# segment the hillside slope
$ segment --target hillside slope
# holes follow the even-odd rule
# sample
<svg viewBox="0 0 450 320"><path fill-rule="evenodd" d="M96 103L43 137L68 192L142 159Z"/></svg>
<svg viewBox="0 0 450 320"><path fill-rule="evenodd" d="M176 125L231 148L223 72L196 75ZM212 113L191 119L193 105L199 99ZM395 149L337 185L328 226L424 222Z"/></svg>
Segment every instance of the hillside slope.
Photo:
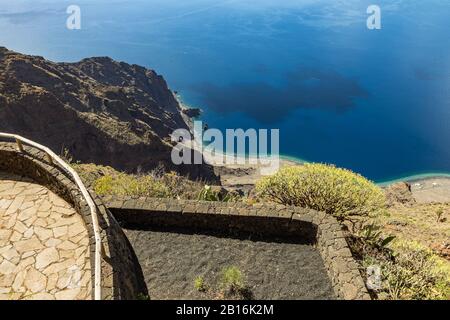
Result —
<svg viewBox="0 0 450 320"><path fill-rule="evenodd" d="M166 168L175 169L192 177L205 176L209 178L212 174L210 168L205 166L174 167L170 160L171 145L169 135L176 128L188 128L181 115L181 108L163 78L153 71L140 66L115 61L107 57L88 58L76 63L54 63L41 57L18 54L0 46L0 131L16 133L48 146L58 153L65 149L76 159L84 163L93 163L111 166L118 169L131 172L150 170L159 164L163 164Z"/></svg>

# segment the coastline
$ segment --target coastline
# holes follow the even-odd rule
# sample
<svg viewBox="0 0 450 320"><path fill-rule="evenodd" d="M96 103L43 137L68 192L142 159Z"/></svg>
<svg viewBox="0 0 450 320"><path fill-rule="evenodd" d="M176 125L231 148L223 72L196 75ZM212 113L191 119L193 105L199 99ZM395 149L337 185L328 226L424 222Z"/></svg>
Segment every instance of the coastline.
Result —
<svg viewBox="0 0 450 320"><path fill-rule="evenodd" d="M254 162L258 157L247 155L244 156L234 156L235 159L245 160L245 164L230 164L214 165L218 170L225 186L238 186L253 185L261 176L258 172L263 166L258 162L254 164L247 162ZM448 182L448 186L445 182L445 189L450 189L450 173L432 172L424 172L426 173L421 173L402 176L379 181L374 181L374 183L381 187L385 187L392 184L400 182L407 182L411 184L422 185L437 184L436 180ZM309 161L300 158L286 155L279 155L280 163L280 167L294 165L301 165ZM175 98L178 102L181 109L190 109L191 107L183 102L180 93L174 94ZM190 130L192 134L193 131L193 118L188 117L185 113L181 112L182 116ZM226 154L222 152L216 152L215 157L223 158ZM200 150L199 146L194 145L195 150ZM211 158L208 162L214 162ZM205 160L208 161L208 160L205 156ZM450 200L450 193L449 195L449 202Z"/></svg>

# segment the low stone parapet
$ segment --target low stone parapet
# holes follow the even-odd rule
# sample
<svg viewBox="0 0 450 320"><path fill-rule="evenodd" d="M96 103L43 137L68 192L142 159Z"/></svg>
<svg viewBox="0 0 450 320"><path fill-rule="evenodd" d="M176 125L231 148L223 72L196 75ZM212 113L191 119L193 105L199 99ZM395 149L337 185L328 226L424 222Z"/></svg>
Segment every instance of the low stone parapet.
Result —
<svg viewBox="0 0 450 320"><path fill-rule="evenodd" d="M322 257L336 295L339 299L370 299L369 295L354 259L348 246L341 226L335 218L324 213L313 210L297 207L272 204L249 204L238 202L214 202L190 200L181 200L149 198L115 197L107 196L103 198L105 204L112 212L119 222L127 226L134 226L143 227L153 225L162 226L207 229L230 232L236 231L245 232L262 236L296 237L313 244L317 247Z"/></svg>

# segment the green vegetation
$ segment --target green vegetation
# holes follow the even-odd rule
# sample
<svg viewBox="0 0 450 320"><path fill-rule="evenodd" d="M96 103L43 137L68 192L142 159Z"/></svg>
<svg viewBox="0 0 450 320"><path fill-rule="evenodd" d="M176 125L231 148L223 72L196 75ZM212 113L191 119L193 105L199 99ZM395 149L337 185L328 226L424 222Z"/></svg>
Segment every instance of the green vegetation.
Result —
<svg viewBox="0 0 450 320"><path fill-rule="evenodd" d="M444 209L441 207L437 209L436 212L437 220L435 221L440 222L443 220L442 217L444 213Z"/></svg>
<svg viewBox="0 0 450 320"><path fill-rule="evenodd" d="M234 201L239 201L241 197L236 192L229 192L222 188L217 186L209 186L201 181L193 181L174 172L167 173L161 168L156 168L154 171L147 174L129 174L117 171L110 167L91 164L81 164L71 163L72 167L78 172L81 178L86 184L91 186L98 195L103 196L108 195L164 198L211 201L221 201L225 202Z"/></svg>
<svg viewBox="0 0 450 320"><path fill-rule="evenodd" d="M139 293L137 296L137 300L150 300L150 298L147 294Z"/></svg>
<svg viewBox="0 0 450 320"><path fill-rule="evenodd" d="M224 268L221 275L220 286L224 293L231 294L231 295L239 293L245 288L244 279L242 273L238 268L234 266L229 266L231 267Z"/></svg>
<svg viewBox="0 0 450 320"><path fill-rule="evenodd" d="M117 171L110 167L101 166L90 164L71 164L86 184L92 186L95 192L101 196L106 195L149 197L153 197L179 199L198 199L200 193L203 191L205 184L200 181L192 181L173 172L166 173L159 168L147 174L128 174Z"/></svg>
<svg viewBox="0 0 450 320"><path fill-rule="evenodd" d="M363 226L359 232L359 235L363 241L371 246L380 248L384 248L388 246L396 237L395 236L391 236L383 237L382 235L381 226L379 226L373 223L369 223L371 224L367 224L363 225Z"/></svg>
<svg viewBox="0 0 450 320"><path fill-rule="evenodd" d="M217 283L213 283L211 286L206 284L206 280L203 276L199 276L194 279L194 287L197 291L202 293L204 297L212 299L240 299L249 300L253 298L252 292L246 287L243 274L236 266L230 266L224 268L221 272Z"/></svg>
<svg viewBox="0 0 450 320"><path fill-rule="evenodd" d="M100 195L110 195L110 194L122 196L135 195L157 197L162 198L169 197L170 191L166 185L150 176L135 177L124 174L120 174L117 176L104 176L95 181L94 186L95 192Z"/></svg>
<svg viewBox="0 0 450 320"><path fill-rule="evenodd" d="M257 183L256 188L257 193L261 198L287 205L293 205L302 207L306 207L331 214L341 221L348 219L352 216L364 216L384 208L385 204L385 196L382 190L374 184L365 178L348 170L334 167L334 166L322 164L307 164L299 166L293 166L281 168L275 175L263 178Z"/></svg>
<svg viewBox="0 0 450 320"><path fill-rule="evenodd" d="M441 259L430 250L414 242L408 242L400 241L394 245L392 249L374 258L370 256L365 257L364 265L380 265L382 273L382 286L376 293L377 298L381 299L396 300L432 300L441 299L448 300L450 297L450 282L448 270L442 268Z"/></svg>
<svg viewBox="0 0 450 320"><path fill-rule="evenodd" d="M354 257L361 263L362 277L366 277L365 271L367 267L375 265L381 267L381 288L370 291L374 299L450 299L450 269L447 261L439 257L429 249L414 242L401 240L406 236L408 240L424 236L422 231L431 230L435 236L443 227L437 227L435 221L446 221L442 219L444 211L440 208L434 211L434 219L430 219L425 208L416 214L415 209L403 207L385 210L385 195L381 189L363 177L350 171L323 164L305 164L305 165L282 168L277 174L262 179L257 183L256 190L259 198L287 205L292 205L311 208L331 214L343 223L343 228L347 228L347 238ZM388 228L389 222L401 228ZM356 229L353 219L357 219ZM350 231L348 222L352 222ZM392 235L393 230L396 234Z"/></svg>
<svg viewBox="0 0 450 320"><path fill-rule="evenodd" d="M398 206L385 209L385 195L381 189L363 177L350 171L323 164L308 164L280 169L278 173L272 176L263 178L256 184L257 198L241 198L218 187L205 185L202 181L191 181L174 173L154 172L143 175L133 175L122 173L108 167L71 163L84 181L93 187L99 195L123 195L161 197L177 199L192 199L208 201L246 201L251 204L257 201L272 201L283 204L312 208L335 216L347 230L347 239L354 256L361 266L362 276L366 277L365 268L372 265L380 266L382 274L381 288L370 291L374 299L450 299L450 262L437 256L445 257L445 245L448 240L448 220L444 217L449 204L437 204L406 206ZM226 298L249 298L252 294L246 289L243 274L237 267L231 266L222 271L219 283L211 287L207 286L203 277L199 276L194 281L194 288L209 297L221 299ZM354 220L358 221L355 227Z"/></svg>
<svg viewBox="0 0 450 320"><path fill-rule="evenodd" d="M195 278L194 283L194 287L197 291L204 292L208 289L207 288L204 278L201 276L199 276Z"/></svg>
<svg viewBox="0 0 450 320"><path fill-rule="evenodd" d="M211 186L207 185L205 185L203 189L204 190L201 190L198 196L198 200L205 201L214 201L229 202L236 201L240 198L239 197L238 195L231 192L223 192L220 190L214 190Z"/></svg>

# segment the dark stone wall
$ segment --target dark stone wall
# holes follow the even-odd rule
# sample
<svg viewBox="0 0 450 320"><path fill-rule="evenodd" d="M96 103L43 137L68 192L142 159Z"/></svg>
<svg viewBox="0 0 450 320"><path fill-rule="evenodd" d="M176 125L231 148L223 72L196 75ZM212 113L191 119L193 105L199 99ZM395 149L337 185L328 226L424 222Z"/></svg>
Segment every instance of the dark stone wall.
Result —
<svg viewBox="0 0 450 320"><path fill-rule="evenodd" d="M102 199L122 225L130 227L138 226L184 227L217 230L227 232L239 231L261 236L294 237L304 242L316 245L321 255L334 289L336 296L341 299L370 299L369 295L346 241L340 224L332 217L324 213L308 209L282 205L233 203L148 198L114 197L107 196Z"/></svg>
<svg viewBox="0 0 450 320"><path fill-rule="evenodd" d="M102 271L102 291L103 299L135 299L139 293L147 294L147 290L143 280L143 276L133 250L122 230L112 215L97 196L91 191L92 197L97 206L98 217L101 233L103 250ZM32 147L24 146L24 152L18 152L16 144L0 142L0 170L31 178L41 185L45 186L71 204L82 217L89 235L90 255L92 270L92 286L94 282L94 263L95 241L90 210L77 186L71 179L70 175L56 165L50 163L45 153Z"/></svg>

